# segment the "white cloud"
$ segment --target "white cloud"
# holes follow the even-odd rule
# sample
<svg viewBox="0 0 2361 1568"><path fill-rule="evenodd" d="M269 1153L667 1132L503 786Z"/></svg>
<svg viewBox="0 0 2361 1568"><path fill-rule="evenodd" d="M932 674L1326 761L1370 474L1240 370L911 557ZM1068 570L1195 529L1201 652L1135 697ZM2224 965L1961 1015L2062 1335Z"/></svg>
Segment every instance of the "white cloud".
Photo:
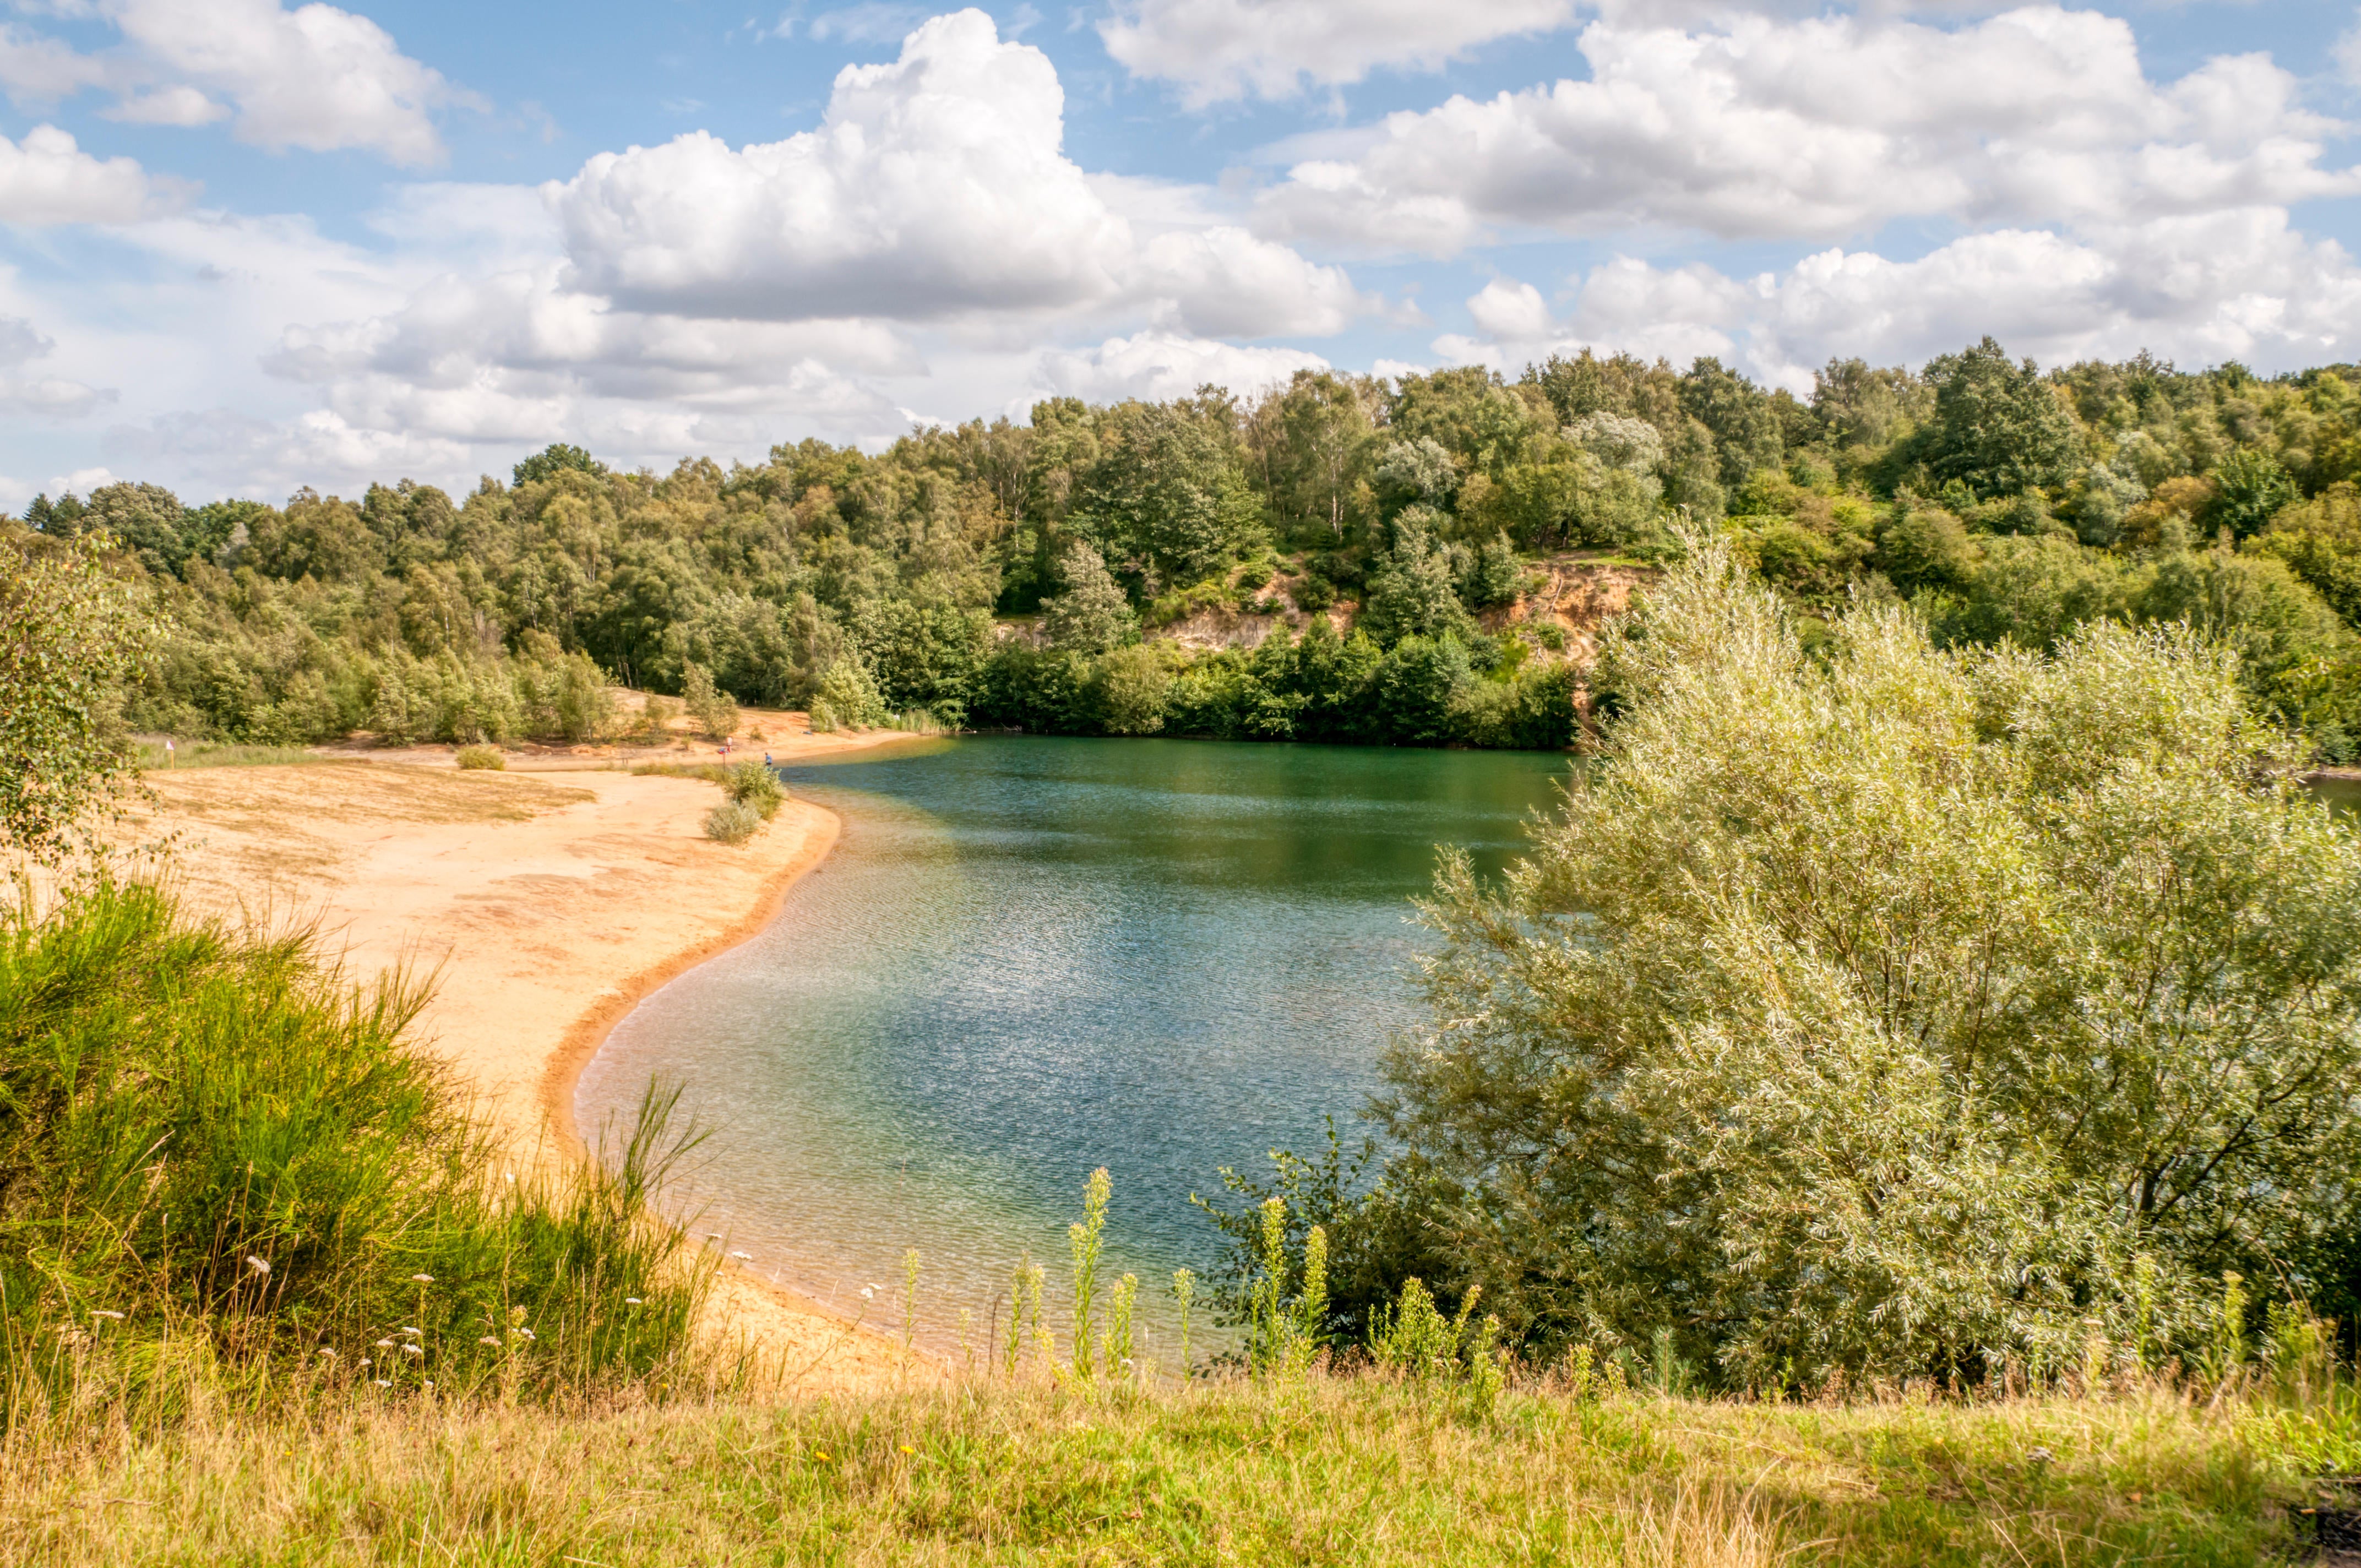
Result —
<svg viewBox="0 0 2361 1568"><path fill-rule="evenodd" d="M908 37L897 61L843 70L818 130L736 149L701 131L656 148L598 155L550 195L580 286L633 310L774 321L864 316L921 322L986 313L1050 316L1148 311L1180 329L1247 335L1337 332L1366 306L1343 273L1233 227L1154 232L1109 203L1125 187L1089 177L1062 153L1063 93L1050 61L1035 48L1000 40L989 16L972 9L932 19Z"/></svg>
<svg viewBox="0 0 2361 1568"><path fill-rule="evenodd" d="M613 310L599 299L559 289L554 261L535 271L508 272L478 281L447 275L431 281L392 314L333 326L292 326L265 366L276 374L325 387L333 409L359 426L412 430L475 443L526 441L566 427L575 414L601 400L672 407L691 414L749 408L786 411L857 405L865 415L876 412L878 399L847 393L852 377L922 375L926 367L910 345L884 325L855 321L774 323L697 320Z"/></svg>
<svg viewBox="0 0 2361 1568"><path fill-rule="evenodd" d="M1190 395L1200 386L1216 383L1242 395L1288 381L1298 369L1326 370L1330 364L1317 355L1297 349L1247 346L1146 331L1131 336L1111 338L1092 349L1044 353L1039 363L1039 374L1054 391L1099 402L1134 397L1159 400Z"/></svg>
<svg viewBox="0 0 2361 1568"><path fill-rule="evenodd" d="M430 115L439 107L481 101L447 82L439 72L401 53L390 35L368 18L317 2L287 11L275 0L102 0L104 12L140 54L188 82L220 93L236 104L236 135L264 148L322 150L356 148L375 151L400 166L439 164L445 154Z"/></svg>
<svg viewBox="0 0 2361 1568"><path fill-rule="evenodd" d="M1835 248L1807 257L1785 271L1736 280L1700 263L1663 269L1629 258L1600 265L1574 282L1562 317L1530 285L1498 279L1467 302L1480 333L1440 337L1433 346L1444 359L1509 367L1585 346L1686 362L1702 353L1730 359L1772 383L1808 389L1811 368L1833 356L1914 365L1987 334L2047 363L2126 356L2142 346L2194 364L2237 358L2268 372L2347 356L2361 335L2361 269L2334 242L2308 240L2276 209L2161 218L2087 241L2022 228L1964 236L1912 261Z"/></svg>
<svg viewBox="0 0 2361 1568"><path fill-rule="evenodd" d="M16 104L49 105L93 86L104 85L115 73L116 68L108 61L81 54L56 39L20 31L13 25L0 24L0 86Z"/></svg>
<svg viewBox="0 0 2361 1568"><path fill-rule="evenodd" d="M126 94L105 112L106 117L128 123L192 127L227 118L231 112L197 89L182 83Z"/></svg>
<svg viewBox="0 0 2361 1568"><path fill-rule="evenodd" d="M1438 4L1433 0L1129 0L1119 16L1098 24L1107 51L1136 76L1176 82L1191 107L1254 93L1269 100L1291 96L1308 83L1329 85L1356 82L1379 67L1433 69L1477 45L1511 35L1546 31L1566 25L1574 16L1574 0L1477 0L1471 4Z"/></svg>
<svg viewBox="0 0 2361 1568"><path fill-rule="evenodd" d="M170 210L185 201L191 189L185 182L148 174L136 160L125 156L101 159L80 150L71 134L44 124L27 132L19 143L0 136L0 222L26 225L132 223Z"/></svg>
<svg viewBox="0 0 2361 1568"><path fill-rule="evenodd" d="M432 115L455 104L483 108L484 102L400 50L392 38L369 18L316 1L288 11L278 0L93 0L71 14L98 16L120 30L123 45L103 53L82 55L59 40L0 26L0 84L16 103L49 103L95 87L118 94L108 116L129 123L192 126L235 116L234 132L241 140L272 150L363 148L401 166L435 165L445 157Z"/></svg>
<svg viewBox="0 0 2361 1568"><path fill-rule="evenodd" d="M2280 203L2361 192L2361 172L2323 167L2323 140L2341 126L2300 106L2295 79L2260 55L2217 59L2169 86L2146 80L2129 25L2102 15L2037 5L1956 29L1833 15L1789 22L1751 16L1708 33L1593 22L1580 37L1592 77L1389 116L1353 155L1303 160L1261 199L1258 228L1275 236L1314 236L1388 249L1451 254L1500 229L1699 231L1728 237L1833 238L1872 232L1896 217L1937 217L1965 223L2125 223L2156 215Z"/></svg>

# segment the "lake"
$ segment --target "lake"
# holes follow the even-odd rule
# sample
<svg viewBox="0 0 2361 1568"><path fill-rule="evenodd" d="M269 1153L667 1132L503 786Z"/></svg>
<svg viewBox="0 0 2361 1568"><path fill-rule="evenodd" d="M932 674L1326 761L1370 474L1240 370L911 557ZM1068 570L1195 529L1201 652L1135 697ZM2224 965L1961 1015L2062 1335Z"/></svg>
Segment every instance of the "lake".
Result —
<svg viewBox="0 0 2361 1568"><path fill-rule="evenodd" d="M586 1135L629 1113L652 1079L682 1082L685 1104L710 1133L686 1200L763 1273L848 1309L862 1288L898 1299L905 1251L921 1254L920 1332L948 1347L961 1307L982 1320L1027 1249L1060 1280L1085 1177L1104 1164L1115 1181L1104 1277L1137 1272L1151 1342L1172 1268L1210 1265L1216 1238L1188 1197L1219 1192L1218 1166L1266 1170L1268 1149L1321 1147L1328 1113L1352 1141L1382 1044L1418 1015L1409 970L1424 940L1408 902L1430 887L1437 844L1466 845L1488 874L1522 850L1524 823L1554 800L1571 764L1558 754L980 736L924 742L841 763L786 770L791 790L840 814L845 832L830 859L790 891L778 919L758 938L672 981L622 1021L580 1080L575 1113Z"/></svg>

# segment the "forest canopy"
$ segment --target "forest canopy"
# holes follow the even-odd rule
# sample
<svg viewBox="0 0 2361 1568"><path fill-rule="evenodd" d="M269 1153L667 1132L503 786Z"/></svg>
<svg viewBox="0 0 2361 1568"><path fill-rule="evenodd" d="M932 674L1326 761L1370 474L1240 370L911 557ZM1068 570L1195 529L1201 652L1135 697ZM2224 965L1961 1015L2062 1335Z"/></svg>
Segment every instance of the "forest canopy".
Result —
<svg viewBox="0 0 2361 1568"><path fill-rule="evenodd" d="M1312 371L1251 399L1210 387L1171 402L1044 400L1028 416L917 430L877 454L811 440L774 447L759 466L685 459L667 474L615 471L581 447L556 444L460 497L403 478L348 498L302 490L280 506L239 499L196 504L142 482L34 501L5 536L16 548L103 533L123 574L153 586L165 631L153 671L124 700L126 720L148 729L253 741L312 741L364 729L396 739L588 739L616 723L606 683L676 695L698 678L749 704L824 707L847 724L923 709L940 723L1047 731L1558 747L1569 743L1589 679L1561 623L1520 609L1545 565L1645 570L1673 555L1677 519L1712 525L1793 613L1806 649L1850 604L1907 602L1940 645L2057 649L2086 624L2186 625L2234 650L2247 695L2333 761L2352 758L2361 729L2361 371L2341 365L2263 379L2234 364L2190 373L2149 356L2044 370L1988 339L1915 369L1831 360L1800 398L1704 357L1684 370L1624 356L1554 357L1511 378L1475 367L1383 379Z"/></svg>

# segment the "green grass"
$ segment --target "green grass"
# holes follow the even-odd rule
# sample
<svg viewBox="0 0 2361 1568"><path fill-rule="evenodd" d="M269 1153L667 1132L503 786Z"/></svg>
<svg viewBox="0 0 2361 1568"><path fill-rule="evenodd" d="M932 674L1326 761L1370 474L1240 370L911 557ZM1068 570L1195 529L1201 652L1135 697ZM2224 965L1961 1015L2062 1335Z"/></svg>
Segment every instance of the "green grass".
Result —
<svg viewBox="0 0 2361 1568"><path fill-rule="evenodd" d="M167 1436L86 1435L18 1443L0 1478L0 1563L850 1563L1649 1564L1736 1568L1785 1562L1881 1565L2152 1563L2245 1568L2290 1546L2284 1468L2248 1438L2235 1405L2208 1410L2163 1394L1959 1406L1905 1402L1822 1409L1510 1392L1489 1420L1413 1384L1315 1376L1307 1382L1203 1384L1151 1394L966 1385L870 1399L622 1405L593 1412L334 1399L267 1420L201 1419Z"/></svg>
<svg viewBox="0 0 2361 1568"><path fill-rule="evenodd" d="M159 887L97 882L38 915L24 904L0 919L0 1381L9 1422L104 1410L131 1421L169 1420L206 1390L436 1385L447 1394L497 1387L505 1397L554 1398L658 1375L685 1376L705 1276L686 1264L683 1233L650 1220L646 1202L678 1150L664 1132L670 1103L652 1098L607 1167L568 1163L551 1174L500 1149L470 1116L463 1091L406 1038L425 991L399 971L357 988L300 932L263 936L183 916Z"/></svg>
<svg viewBox="0 0 2361 1568"><path fill-rule="evenodd" d="M324 756L299 748L179 740L169 765L161 740L137 742L137 766L144 771L176 769L302 765L330 763L339 759Z"/></svg>

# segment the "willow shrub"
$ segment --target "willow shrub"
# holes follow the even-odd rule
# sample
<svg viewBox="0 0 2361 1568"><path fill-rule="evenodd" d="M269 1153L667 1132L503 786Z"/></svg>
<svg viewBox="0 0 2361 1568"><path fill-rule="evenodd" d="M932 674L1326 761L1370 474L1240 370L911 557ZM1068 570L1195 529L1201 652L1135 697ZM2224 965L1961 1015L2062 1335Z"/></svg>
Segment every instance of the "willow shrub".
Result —
<svg viewBox="0 0 2361 1568"><path fill-rule="evenodd" d="M399 974L356 989L300 935L260 938L186 916L156 887L97 883L38 916L23 905L0 920L0 1362L15 1410L108 1384L131 1396L167 1367L201 1365L262 1383L298 1367L309 1378L547 1396L685 1367L703 1277L682 1255L682 1234L650 1219L646 1204L678 1148L664 1132L669 1102L652 1098L609 1163L544 1179L502 1157L439 1069L407 1041L425 992Z"/></svg>
<svg viewBox="0 0 2361 1568"><path fill-rule="evenodd" d="M2345 1216L2361 1057L2361 843L2273 764L2279 740L2243 706L2234 658L2182 631L2085 626L2048 658L2012 650L1940 652L1906 610L1858 606L1809 653L1786 616L1715 541L1689 539L1690 554L1609 643L1609 673L1622 699L1588 779L1495 890L1451 859L1426 914L1443 940L1422 975L1433 1022L1390 1050L1383 1113L1402 1146L1379 1199L1419 1210L1422 1234L1532 1347L1672 1354L1756 1387L1843 1376L1962 1376L2202 1359L2216 1335L2225 1271L2307 1288L2281 1266Z"/></svg>

